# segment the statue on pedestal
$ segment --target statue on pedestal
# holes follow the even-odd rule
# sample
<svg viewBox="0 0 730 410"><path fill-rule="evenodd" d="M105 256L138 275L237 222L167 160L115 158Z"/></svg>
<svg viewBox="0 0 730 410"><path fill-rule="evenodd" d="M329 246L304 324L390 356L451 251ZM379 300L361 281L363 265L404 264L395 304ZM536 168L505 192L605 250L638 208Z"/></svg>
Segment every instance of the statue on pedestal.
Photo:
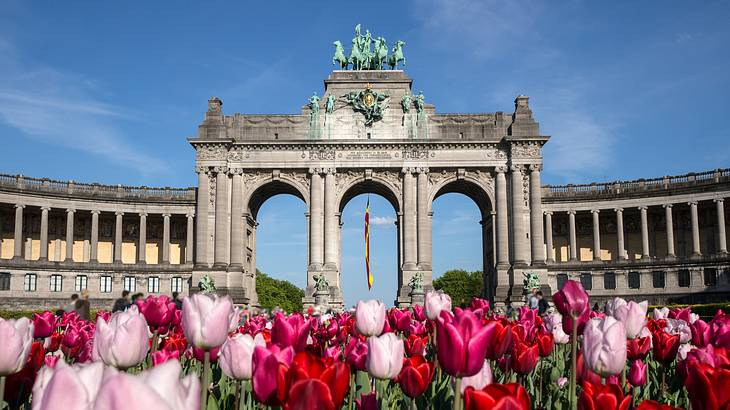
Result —
<svg viewBox="0 0 730 410"><path fill-rule="evenodd" d="M216 292L216 289L214 281L210 276L206 274L206 275L203 276L199 282L198 286L202 293L207 294L212 294Z"/></svg>

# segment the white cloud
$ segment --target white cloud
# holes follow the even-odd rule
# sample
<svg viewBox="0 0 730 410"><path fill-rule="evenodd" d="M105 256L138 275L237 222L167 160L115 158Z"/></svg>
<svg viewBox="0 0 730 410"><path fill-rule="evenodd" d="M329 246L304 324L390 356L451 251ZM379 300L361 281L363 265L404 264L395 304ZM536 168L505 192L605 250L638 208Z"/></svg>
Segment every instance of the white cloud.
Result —
<svg viewBox="0 0 730 410"><path fill-rule="evenodd" d="M382 226L394 226L395 221L396 223L396 218L392 216L387 216L383 217L379 216L373 216L375 217L370 217L370 223L371 225Z"/></svg>

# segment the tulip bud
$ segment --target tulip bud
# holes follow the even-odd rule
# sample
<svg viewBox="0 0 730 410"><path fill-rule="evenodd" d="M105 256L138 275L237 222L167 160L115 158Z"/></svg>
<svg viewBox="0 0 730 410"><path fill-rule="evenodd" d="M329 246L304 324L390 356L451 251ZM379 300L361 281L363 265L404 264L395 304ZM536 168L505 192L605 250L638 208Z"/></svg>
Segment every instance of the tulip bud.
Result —
<svg viewBox="0 0 730 410"><path fill-rule="evenodd" d="M33 342L34 326L28 318L24 317L16 320L11 320L0 319L0 339L3 345L0 351L0 376L6 376L20 371L24 366L27 360Z"/></svg>
<svg viewBox="0 0 730 410"><path fill-rule="evenodd" d="M56 330L57 324L57 318L54 313L49 311L46 311L40 314L33 313L33 318L34 338L44 338L48 337Z"/></svg>
<svg viewBox="0 0 730 410"><path fill-rule="evenodd" d="M585 327L583 338L583 350L585 361L587 368L602 376L607 376L621 373L625 367L627 354L626 335L623 323L618 321L612 317L608 316L602 319L592 319Z"/></svg>
<svg viewBox="0 0 730 410"><path fill-rule="evenodd" d="M642 360L636 360L631 363L629 370L627 379L630 384L635 387L643 386L646 382L647 366Z"/></svg>
<svg viewBox="0 0 730 410"><path fill-rule="evenodd" d="M231 317L234 311L231 300L228 296L220 297L216 295L212 296L200 293L196 293L189 297L187 297L183 300L182 319L183 330L186 338L189 343L194 346L205 349L209 349L220 346L226 341Z"/></svg>
<svg viewBox="0 0 730 410"><path fill-rule="evenodd" d="M221 348L219 355L219 363L222 370L228 377L239 380L249 380L252 376L252 363L253 353L256 346L261 346L265 348L266 344L261 333L255 336L238 334L226 341Z"/></svg>
<svg viewBox="0 0 730 410"><path fill-rule="evenodd" d="M39 371L32 389L32 410L50 410L60 408L90 410L96 408L94 404L98 392L102 384L105 370L104 364L100 362L95 362L88 364L76 364L72 366L67 365L63 360L59 360L52 366L45 366Z"/></svg>
<svg viewBox="0 0 730 410"><path fill-rule="evenodd" d="M403 365L404 353L404 345L402 340L392 333L387 333L380 336L371 336L368 340L368 355L366 365L369 374L373 377L380 379L394 379L400 372Z"/></svg>
<svg viewBox="0 0 730 410"><path fill-rule="evenodd" d="M648 301L637 303L633 301L629 301L629 302L617 307L612 311L611 315L616 319L624 324L627 338L633 339L639 336L646 323L646 319L648 306Z"/></svg>
<svg viewBox="0 0 730 410"><path fill-rule="evenodd" d="M425 296L425 309L426 315L429 320L437 320L440 316L441 310L451 311L452 307L452 302L449 295L440 290L428 292Z"/></svg>
<svg viewBox="0 0 730 410"><path fill-rule="evenodd" d="M134 306L127 310L116 312L107 323L103 318L98 318L93 340L93 346L92 355L95 361L100 360L106 364L123 370L133 367L145 360L149 349L149 330L145 319Z"/></svg>
<svg viewBox="0 0 730 410"><path fill-rule="evenodd" d="M382 302L375 300L370 300L368 301L359 301L356 308L355 315L355 324L358 332L366 337L371 336L379 336L383 331L386 318L386 310L384 305Z"/></svg>

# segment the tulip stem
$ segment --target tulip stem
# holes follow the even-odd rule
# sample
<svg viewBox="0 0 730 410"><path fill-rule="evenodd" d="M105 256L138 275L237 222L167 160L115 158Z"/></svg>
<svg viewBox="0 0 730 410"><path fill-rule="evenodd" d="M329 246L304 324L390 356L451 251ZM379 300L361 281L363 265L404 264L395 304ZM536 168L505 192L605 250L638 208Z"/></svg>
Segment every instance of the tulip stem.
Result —
<svg viewBox="0 0 730 410"><path fill-rule="evenodd" d="M456 377L455 387L454 392L454 405L453 409L456 410L460 410L462 409L461 402L461 377Z"/></svg>
<svg viewBox="0 0 730 410"><path fill-rule="evenodd" d="M201 410L207 410L208 387L209 383L210 359L210 352L206 349L204 352L204 360L202 377L201 388Z"/></svg>
<svg viewBox="0 0 730 410"><path fill-rule="evenodd" d="M577 328L578 326L577 319L574 315L572 318L572 326L571 349L571 374L569 394L570 408L574 410L577 408L577 402L576 398L577 392L576 388L577 366Z"/></svg>
<svg viewBox="0 0 730 410"><path fill-rule="evenodd" d="M350 410L354 410L355 408L354 400L355 392L355 373L351 371L350 380L350 389L349 394L348 407Z"/></svg>
<svg viewBox="0 0 730 410"><path fill-rule="evenodd" d="M235 393L234 408L240 410L242 406L241 393L242 382L240 382L236 381L235 386Z"/></svg>
<svg viewBox="0 0 730 410"><path fill-rule="evenodd" d="M4 394L6 381L6 377L5 376L1 376L3 377L0 377L0 404L3 404L4 402Z"/></svg>
<svg viewBox="0 0 730 410"><path fill-rule="evenodd" d="M156 327L153 334L151 350L150 354L151 353L153 353L157 351L158 344L159 340L158 330Z"/></svg>

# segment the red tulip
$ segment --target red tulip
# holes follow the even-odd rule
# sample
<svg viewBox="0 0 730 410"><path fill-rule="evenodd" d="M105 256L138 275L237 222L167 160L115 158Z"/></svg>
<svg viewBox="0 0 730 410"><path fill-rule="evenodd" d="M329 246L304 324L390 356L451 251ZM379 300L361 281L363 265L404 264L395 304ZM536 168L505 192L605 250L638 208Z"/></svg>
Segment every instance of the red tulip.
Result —
<svg viewBox="0 0 730 410"><path fill-rule="evenodd" d="M404 345L405 351L408 356L423 356L425 353L426 344L428 343L428 338L415 335L411 334L408 338L404 340Z"/></svg>
<svg viewBox="0 0 730 410"><path fill-rule="evenodd" d="M334 410L340 407L335 405L329 387L322 380L311 378L297 381L293 383L288 393L288 399L284 405L284 410Z"/></svg>
<svg viewBox="0 0 730 410"><path fill-rule="evenodd" d="M583 389L578 402L578 410L627 410L631 404L631 395L624 396L620 386L613 384L604 385L600 384L595 384L588 382L583 382Z"/></svg>
<svg viewBox="0 0 730 410"><path fill-rule="evenodd" d="M491 342L487 348L486 357L493 360L497 360L503 356L512 346L512 325L507 321L496 321L493 322L495 330Z"/></svg>
<svg viewBox="0 0 730 410"><path fill-rule="evenodd" d="M689 362L687 368L687 376L685 379L684 384L688 391L692 409L695 410L708 410L727 409L730 403L730 369L720 368L714 368L707 364L696 362Z"/></svg>
<svg viewBox="0 0 730 410"><path fill-rule="evenodd" d="M46 348L47 352L52 352L50 353L56 352L60 348L62 340L64 336L63 334L58 332L54 332L46 341Z"/></svg>
<svg viewBox="0 0 730 410"><path fill-rule="evenodd" d="M376 394L375 392L371 392L373 393L363 394L359 397L361 398L355 400L358 410L379 410Z"/></svg>
<svg viewBox="0 0 730 410"><path fill-rule="evenodd" d="M519 374L527 374L533 371L539 359L539 349L538 345L529 345L519 342L513 347L512 358L512 369Z"/></svg>
<svg viewBox="0 0 730 410"><path fill-rule="evenodd" d="M530 397L524 388L519 384L511 383L509 384L490 384L481 390L476 390L469 386L464 392L464 410L479 410L484 409L507 410L528 410L532 407Z"/></svg>
<svg viewBox="0 0 730 410"><path fill-rule="evenodd" d="M153 330L161 327L166 327L170 325L175 317L176 308L175 303L170 297L163 295L157 297L149 295L146 299L137 301L136 303L140 313L144 316L148 324Z"/></svg>
<svg viewBox="0 0 730 410"><path fill-rule="evenodd" d="M496 328L493 322L484 326L472 312L462 310L457 308L453 317L446 311L442 311L437 322L438 360L441 366L446 373L456 377L472 376L481 370L487 347L492 341Z"/></svg>
<svg viewBox="0 0 730 410"><path fill-rule="evenodd" d="M295 355L289 370L292 386L292 390L297 382L312 379L318 379L327 386L329 399L335 408L340 408L349 389L350 373L350 369L347 364L340 362L333 362L327 366L322 358L315 356L308 352L300 352ZM288 402L292 402L297 399L290 396Z"/></svg>
<svg viewBox="0 0 730 410"><path fill-rule="evenodd" d="M678 319L683 320L688 323L690 322L691 307L686 307L684 308L673 308L669 310L669 312L668 317L672 319Z"/></svg>
<svg viewBox="0 0 730 410"><path fill-rule="evenodd" d="M276 344L268 348L257 346L254 351L253 360L253 373L252 384L254 396L259 402L271 406L279 406L285 401L288 384L287 373L294 356L294 351L291 346L281 349Z"/></svg>
<svg viewBox="0 0 730 410"><path fill-rule="evenodd" d="M301 314L297 313L293 314L287 318L284 314L277 313L271 330L271 337L272 343L276 344L283 348L291 345L297 353L305 350L310 330L312 326L312 319L306 320Z"/></svg>
<svg viewBox="0 0 730 410"><path fill-rule="evenodd" d="M396 379L402 390L407 397L414 398L420 396L425 392L431 381L434 374L435 367L434 363L426 361L423 356L414 356L405 359L403 368Z"/></svg>
<svg viewBox="0 0 730 410"><path fill-rule="evenodd" d="M405 332L409 330L412 319L409 311L406 309L401 310L396 308L392 308L388 313L388 320L391 328L403 332Z"/></svg>
<svg viewBox="0 0 730 410"><path fill-rule="evenodd" d="M710 339L715 347L721 347L730 348L730 315L721 314L718 313L711 322Z"/></svg>
<svg viewBox="0 0 730 410"><path fill-rule="evenodd" d="M545 357L549 356L552 352L554 345L554 338L552 332L539 332L536 336L537 346L538 344L540 355L541 357Z"/></svg>
<svg viewBox="0 0 730 410"><path fill-rule="evenodd" d="M651 348L651 339L649 336L632 339L627 339L627 360L644 360L647 356Z"/></svg>
<svg viewBox="0 0 730 410"><path fill-rule="evenodd" d="M33 322L34 338L45 338L49 336L56 330L57 324L57 318L53 312L46 311L40 314L34 313L32 319Z"/></svg>
<svg viewBox="0 0 730 410"><path fill-rule="evenodd" d="M601 376L597 374L590 369L586 367L584 358L582 350L579 350L577 355L576 370L576 379L578 383L589 382L595 384L601 384Z"/></svg>
<svg viewBox="0 0 730 410"><path fill-rule="evenodd" d="M635 387L642 386L646 383L647 371L647 365L643 361L639 360L634 360L631 364L629 370L627 379L630 384Z"/></svg>
<svg viewBox="0 0 730 410"><path fill-rule="evenodd" d="M644 400L639 406L634 409L637 410L682 410L681 408L659 403L655 401L651 400Z"/></svg>
<svg viewBox="0 0 730 410"><path fill-rule="evenodd" d="M20 371L7 376L5 382L4 400L9 404L10 408L20 408L20 404L28 400L37 375L39 371L44 364L44 357L45 353L42 342L33 342L26 362Z"/></svg>
<svg viewBox="0 0 730 410"><path fill-rule="evenodd" d="M361 371L367 371L366 364L368 353L368 344L355 338L351 338L345 349L345 355L347 363L355 369Z"/></svg>
<svg viewBox="0 0 730 410"><path fill-rule="evenodd" d="M676 358L680 342L680 337L678 334L672 335L663 331L659 332L654 332L652 336L654 357L656 360L665 365L671 364Z"/></svg>
<svg viewBox="0 0 730 410"><path fill-rule="evenodd" d="M692 344L697 347L703 347L707 345L710 341L710 326L704 321L698 318L694 323L690 324L692 335Z"/></svg>

